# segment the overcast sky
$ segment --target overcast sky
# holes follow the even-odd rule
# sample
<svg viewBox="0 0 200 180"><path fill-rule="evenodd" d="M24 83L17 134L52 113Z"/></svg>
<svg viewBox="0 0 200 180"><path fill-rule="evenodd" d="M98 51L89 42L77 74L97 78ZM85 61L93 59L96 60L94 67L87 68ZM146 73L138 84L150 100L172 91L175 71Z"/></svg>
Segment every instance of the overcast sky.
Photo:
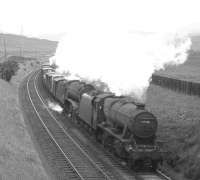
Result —
<svg viewBox="0 0 200 180"><path fill-rule="evenodd" d="M71 31L75 31L77 28L90 29L94 27L97 28L102 28L102 31L112 30L112 31L120 26L127 26L127 30L131 32L172 32L177 31L196 32L200 32L200 3L196 0L139 0L112 0L55 0L0 0L1 7L0 14L0 32L20 34L22 29L24 35L48 38L57 40L65 34Z"/></svg>

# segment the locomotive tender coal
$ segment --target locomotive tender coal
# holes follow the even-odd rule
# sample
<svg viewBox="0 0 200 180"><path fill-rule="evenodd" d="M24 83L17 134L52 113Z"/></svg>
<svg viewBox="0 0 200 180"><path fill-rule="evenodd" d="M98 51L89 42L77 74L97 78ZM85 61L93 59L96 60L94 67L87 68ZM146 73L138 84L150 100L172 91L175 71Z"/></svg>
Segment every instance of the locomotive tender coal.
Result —
<svg viewBox="0 0 200 180"><path fill-rule="evenodd" d="M60 103L63 106L64 110L75 122L83 124L85 128L89 129L92 134L96 136L97 141L101 143L113 153L117 156L126 161L129 167L136 170L145 169L151 169L156 170L158 166L163 160L162 156L163 154L161 149L156 141L157 121L156 117L151 113L146 110L144 104L136 103L131 97L123 96L117 96L112 93L102 92L97 90L91 85L79 80L70 80L54 71L49 65L42 65L42 71L43 83L47 89Z"/></svg>

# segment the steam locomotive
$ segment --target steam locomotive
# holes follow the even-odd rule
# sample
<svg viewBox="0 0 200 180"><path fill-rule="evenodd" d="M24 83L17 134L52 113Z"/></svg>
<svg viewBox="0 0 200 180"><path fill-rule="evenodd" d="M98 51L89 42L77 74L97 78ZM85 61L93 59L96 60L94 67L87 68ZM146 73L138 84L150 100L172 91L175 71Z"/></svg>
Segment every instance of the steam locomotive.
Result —
<svg viewBox="0 0 200 180"><path fill-rule="evenodd" d="M76 122L84 125L84 127L88 129L96 136L96 140L101 143L106 148L115 155L124 160L130 168L137 170L146 169L156 170L159 164L161 164L163 160L163 152L156 140L156 133L158 124L156 117L145 109L145 105L134 101L131 97L123 96L117 96L112 93L103 92L99 91L90 84L75 79L71 80L57 73L48 65L44 65L41 70L42 74L43 84L47 89L63 107L65 112Z"/></svg>

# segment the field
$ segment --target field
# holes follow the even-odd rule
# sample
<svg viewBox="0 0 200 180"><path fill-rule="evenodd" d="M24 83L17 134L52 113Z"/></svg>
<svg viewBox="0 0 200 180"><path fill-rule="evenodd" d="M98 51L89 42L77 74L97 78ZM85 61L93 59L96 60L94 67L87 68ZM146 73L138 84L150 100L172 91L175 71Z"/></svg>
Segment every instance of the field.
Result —
<svg viewBox="0 0 200 180"><path fill-rule="evenodd" d="M54 54L57 46L57 42L55 41L51 41L43 39L30 38L23 36L16 35L10 34L0 34L0 61L4 60L5 55L5 53L8 58L11 55L19 56L32 57L41 58L45 56L49 56L48 57Z"/></svg>
<svg viewBox="0 0 200 180"><path fill-rule="evenodd" d="M191 50L189 51L187 60L184 64L177 66L172 66L168 67L164 70L162 70L155 73L158 74L159 74L164 76L177 78L183 80L198 82L200 82L200 36L191 36L192 46L191 45Z"/></svg>
<svg viewBox="0 0 200 180"><path fill-rule="evenodd" d="M199 140L200 132L199 130L200 126L200 98L198 97L186 95L179 93L154 85L150 85L150 86L147 92L147 107L153 112L157 115L159 122L158 135L159 139L164 141L167 148L171 154L167 157L168 161L168 166L164 166L167 170L170 166L170 171L172 175L181 180L187 177L188 179L199 180L200 178L200 138ZM174 77L179 79L197 82L200 82L200 37L192 37L192 49L189 55L188 59L183 65L171 67L168 67L164 70L155 73L170 77Z"/></svg>
<svg viewBox="0 0 200 180"><path fill-rule="evenodd" d="M199 119L200 115L200 99L193 96L189 96L177 93L170 90L164 89L158 86L152 85L148 88L147 97L147 107L157 116L159 124L158 133L158 139L164 141L168 151L170 152L170 155L167 157L169 165L176 173L180 174L180 180L184 180L182 176L192 177L196 180L200 178L200 157L199 159L200 151L200 144L199 137L200 133L199 131L200 123Z"/></svg>
<svg viewBox="0 0 200 180"><path fill-rule="evenodd" d="M191 81L196 82L200 82L200 52L190 52L187 60L184 64L177 66L172 66L168 67L164 70L161 70L155 73L157 74L169 77L177 78L183 80Z"/></svg>
<svg viewBox="0 0 200 180"><path fill-rule="evenodd" d="M18 99L18 86L20 82L26 74L38 66L33 62L27 62L20 65L20 69L15 77L8 83L0 79L0 92L1 90L0 99L0 117L1 115L0 122L0 179L6 179L13 180L17 179L24 180L36 180L34 179L42 180L49 179L43 167L36 151L34 147L29 134L22 115L19 104Z"/></svg>
<svg viewBox="0 0 200 180"><path fill-rule="evenodd" d="M18 88L20 83L26 76L29 73L33 70L39 67L41 60L44 60L55 53L57 42L32 38L28 38L24 36L13 35L9 34L0 34L0 63L6 60L5 55L6 53L8 59L17 61L19 64L19 69L16 74L9 83L5 81L0 79L0 123L0 179L5 179L14 180L18 179L23 180L46 180L50 178L44 169L38 153L29 133L28 132L28 128L25 123L22 112L20 108L18 96ZM20 56L37 58L36 59L22 58Z"/></svg>

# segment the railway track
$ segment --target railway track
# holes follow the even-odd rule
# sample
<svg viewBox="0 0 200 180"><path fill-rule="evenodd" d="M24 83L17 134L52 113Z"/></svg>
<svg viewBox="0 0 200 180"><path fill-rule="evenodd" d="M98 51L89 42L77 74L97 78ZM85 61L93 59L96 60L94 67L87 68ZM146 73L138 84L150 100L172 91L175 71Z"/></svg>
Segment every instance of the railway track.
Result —
<svg viewBox="0 0 200 180"><path fill-rule="evenodd" d="M45 99L43 96L49 93L45 92L42 97L41 93L42 89L44 91L43 87L38 88L39 84L42 86L41 82L38 81L39 78L35 77L35 85L37 90L38 96L39 96L41 101L46 108L49 113L55 121L60 127L63 131L65 133L70 136L77 145L83 152L92 161L97 165L113 179L118 179L123 180L123 179L127 180L132 179L130 180L135 180L135 174L129 172L131 171L126 168L122 167L122 166L119 161L114 160L113 156L108 152L103 152L103 148L100 146L96 144L96 140L94 144L92 144L87 141L86 143L78 137L82 137L83 135L78 132L73 128L75 127L71 127L72 121L70 121L70 118L64 117L62 115L59 117L54 114L48 107L46 103ZM124 176L120 173L118 172L119 168L126 173L126 176ZM60 120L60 119L64 119L65 124L62 124ZM108 161L111 160L113 164L108 164L107 161ZM88 134L90 137L87 136L86 139L92 138L91 137L91 134ZM77 132L81 136L77 137ZM50 97L45 97L49 100ZM80 129L82 127L79 127L79 131Z"/></svg>
<svg viewBox="0 0 200 180"><path fill-rule="evenodd" d="M35 84L35 74L28 78L27 83L27 90L30 102L34 110L37 115L41 125L43 132L42 136L45 140L45 142L48 141L47 145L51 148L53 147L55 150L53 155L59 160L59 164L63 170L63 174L67 174L63 178L64 180L67 176L68 179L79 179L83 180L94 179L105 179L109 180L114 179L109 176L99 167L89 157L78 145L71 137L70 135L63 131L63 130L51 115L46 108L42 107L41 101L39 104L38 97L41 100ZM43 112L46 111L46 113Z"/></svg>
<svg viewBox="0 0 200 180"><path fill-rule="evenodd" d="M34 121L31 121L32 125L34 128L35 133L39 135L37 139L43 147L44 151L50 159L54 161L57 169L59 169L59 174L57 175L58 179L109 179L123 179L148 180L152 179L157 180L169 180L169 178L159 174L144 174L130 175L130 178L125 178L121 176L117 173L110 167L106 166L99 161L95 160L89 156L89 152L87 149L87 145L83 145L72 137L64 128L58 121L46 105L43 98L39 93L36 83L37 82L38 72L29 76L27 80L26 86L28 98L33 108L32 113L34 117Z"/></svg>

